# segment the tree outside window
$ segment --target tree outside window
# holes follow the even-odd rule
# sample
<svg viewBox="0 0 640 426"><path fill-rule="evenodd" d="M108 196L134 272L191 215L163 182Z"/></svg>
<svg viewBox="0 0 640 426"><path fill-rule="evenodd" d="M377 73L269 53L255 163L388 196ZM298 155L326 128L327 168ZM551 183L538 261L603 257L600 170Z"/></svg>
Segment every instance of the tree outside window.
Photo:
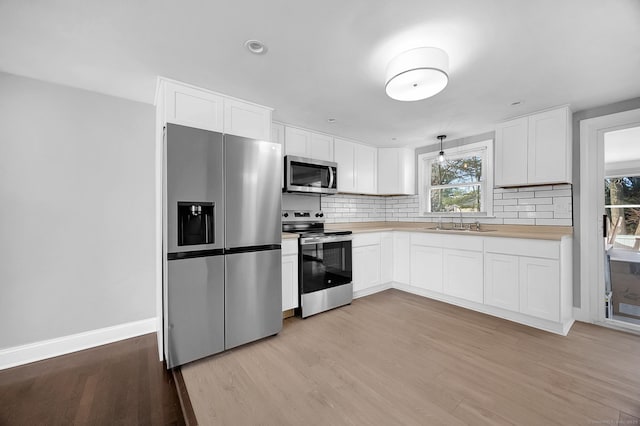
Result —
<svg viewBox="0 0 640 426"><path fill-rule="evenodd" d="M464 146L455 150L447 150L445 162L440 163L437 159L435 154L424 154L420 156L421 174L420 196L421 204L421 212L426 215L433 214L457 214L461 212L464 214L480 216L492 213L492 171L491 167L492 149L492 140Z"/></svg>

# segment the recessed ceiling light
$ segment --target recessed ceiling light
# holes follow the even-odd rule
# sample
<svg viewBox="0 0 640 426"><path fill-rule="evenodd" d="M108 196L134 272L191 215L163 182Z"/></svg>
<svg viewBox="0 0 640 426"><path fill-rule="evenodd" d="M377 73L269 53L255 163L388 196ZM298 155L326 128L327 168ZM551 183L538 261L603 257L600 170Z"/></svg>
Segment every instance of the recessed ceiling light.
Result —
<svg viewBox="0 0 640 426"><path fill-rule="evenodd" d="M265 54L268 50L266 45L260 41L256 40L247 40L244 44L245 46L251 53L259 55Z"/></svg>
<svg viewBox="0 0 640 426"><path fill-rule="evenodd" d="M337 121L336 118L329 118L326 120L330 123L335 123Z"/></svg>

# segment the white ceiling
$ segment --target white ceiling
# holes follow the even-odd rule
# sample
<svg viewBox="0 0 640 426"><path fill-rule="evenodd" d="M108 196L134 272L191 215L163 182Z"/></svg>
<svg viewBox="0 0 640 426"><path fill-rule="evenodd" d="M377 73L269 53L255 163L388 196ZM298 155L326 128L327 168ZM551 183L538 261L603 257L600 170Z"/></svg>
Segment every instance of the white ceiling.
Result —
<svg viewBox="0 0 640 426"><path fill-rule="evenodd" d="M491 130L495 121L566 103L575 111L640 96L640 1L636 0L415 0L393 1L371 0L269 0L208 1L204 0L0 0L0 70L150 103L154 102L155 76L161 75L276 108L273 119L382 146L437 144L436 135L446 133L449 140ZM402 51L419 46L437 46L447 51L450 58L450 82L443 92L425 101L401 102L389 99L384 92L385 66L391 58ZM248 39L259 39L269 46L267 55L253 56L242 45ZM326 122L329 117L338 119L334 124ZM510 106L513 101L523 101L519 106Z"/></svg>

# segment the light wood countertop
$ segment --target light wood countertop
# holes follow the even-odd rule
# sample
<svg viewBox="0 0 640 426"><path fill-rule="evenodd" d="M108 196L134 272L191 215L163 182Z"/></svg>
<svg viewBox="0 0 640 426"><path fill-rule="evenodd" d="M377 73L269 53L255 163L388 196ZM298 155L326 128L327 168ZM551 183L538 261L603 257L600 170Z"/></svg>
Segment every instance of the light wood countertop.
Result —
<svg viewBox="0 0 640 426"><path fill-rule="evenodd" d="M289 239L296 239L300 236L299 235L295 233L283 232L282 233L282 240Z"/></svg>
<svg viewBox="0 0 640 426"><path fill-rule="evenodd" d="M468 235L488 237L497 237L554 240L560 240L566 237L572 237L573 233L573 227L569 226L543 226L521 225L503 225L481 224L481 232L473 231L445 230L436 230L437 223L427 222L353 222L351 223L337 223L325 224L325 229L332 230L351 230L354 234L363 233L393 231L440 233L455 235ZM447 222L444 227L451 226Z"/></svg>

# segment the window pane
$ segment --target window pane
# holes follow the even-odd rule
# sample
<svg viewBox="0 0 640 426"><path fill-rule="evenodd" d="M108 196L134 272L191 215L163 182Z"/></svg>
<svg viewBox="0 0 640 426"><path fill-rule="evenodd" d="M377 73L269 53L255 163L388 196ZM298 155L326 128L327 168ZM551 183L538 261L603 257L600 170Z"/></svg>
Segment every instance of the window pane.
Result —
<svg viewBox="0 0 640 426"><path fill-rule="evenodd" d="M480 212L480 201L481 197L479 185L472 185L462 187L454 188L432 189L430 194L431 206L431 212Z"/></svg>
<svg viewBox="0 0 640 426"><path fill-rule="evenodd" d="M480 155L476 155L455 159L447 159L443 164L436 161L432 164L431 171L431 185L443 185L479 182L481 178L482 166L482 161Z"/></svg>
<svg viewBox="0 0 640 426"><path fill-rule="evenodd" d="M629 177L609 178L605 179L605 205L629 205L640 204L640 176L631 176Z"/></svg>

